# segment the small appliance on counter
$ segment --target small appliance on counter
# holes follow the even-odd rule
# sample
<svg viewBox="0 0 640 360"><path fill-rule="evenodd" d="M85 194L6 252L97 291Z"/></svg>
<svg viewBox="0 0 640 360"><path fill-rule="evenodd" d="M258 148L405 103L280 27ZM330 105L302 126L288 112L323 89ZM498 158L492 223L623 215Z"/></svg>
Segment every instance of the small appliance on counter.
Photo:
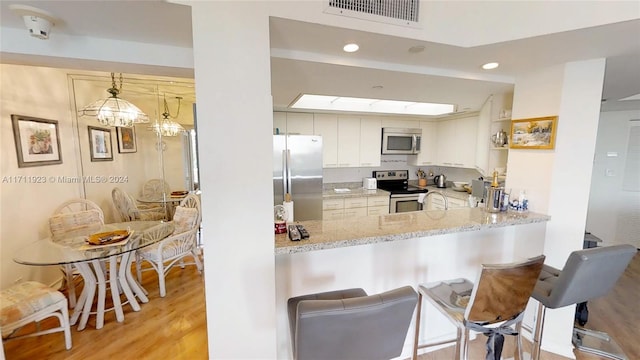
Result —
<svg viewBox="0 0 640 360"><path fill-rule="evenodd" d="M441 174L434 177L434 183L436 184L437 188L446 188L446 176L443 174Z"/></svg>
<svg viewBox="0 0 640 360"><path fill-rule="evenodd" d="M363 189L368 190L373 190L377 189L377 182L376 178L370 177L366 178L363 178Z"/></svg>

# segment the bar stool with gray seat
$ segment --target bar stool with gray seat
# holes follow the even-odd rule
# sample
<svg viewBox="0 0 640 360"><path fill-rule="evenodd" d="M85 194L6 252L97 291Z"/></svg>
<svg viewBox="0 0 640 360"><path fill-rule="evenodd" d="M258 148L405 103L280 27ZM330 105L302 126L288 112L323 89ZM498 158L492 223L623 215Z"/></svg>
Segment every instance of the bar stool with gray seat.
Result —
<svg viewBox="0 0 640 360"><path fill-rule="evenodd" d="M611 246L578 250L571 253L561 271L548 265L544 266L533 293L532 297L539 301L534 332L532 359L536 360L540 358L540 351L545 311L547 307L553 309L588 301L607 294L613 287L626 268L637 251L632 245L616 245ZM573 338L574 346L580 350L615 359L626 359L624 354L609 336L601 332L594 333L589 330L574 327ZM610 349L599 349L591 345L608 346Z"/></svg>
<svg viewBox="0 0 640 360"><path fill-rule="evenodd" d="M469 359L468 346L470 331L481 332L487 336L487 348L486 359L500 359L505 335L516 335L515 359L523 359L520 331L524 312L543 265L545 256L540 255L533 258L518 262L506 264L483 264L475 284L468 280L462 278L419 285L419 301L416 313L416 322L413 355L413 360L418 358L418 349L455 342L455 359ZM456 325L457 335L456 339L426 344L419 344L421 307L423 296L449 320Z"/></svg>
<svg viewBox="0 0 640 360"><path fill-rule="evenodd" d="M293 354L293 358L299 360L355 359L380 360L394 358L401 355L418 297L414 289L410 285L370 296L362 289L350 289L320 293L296 297L288 299L288 314Z"/></svg>

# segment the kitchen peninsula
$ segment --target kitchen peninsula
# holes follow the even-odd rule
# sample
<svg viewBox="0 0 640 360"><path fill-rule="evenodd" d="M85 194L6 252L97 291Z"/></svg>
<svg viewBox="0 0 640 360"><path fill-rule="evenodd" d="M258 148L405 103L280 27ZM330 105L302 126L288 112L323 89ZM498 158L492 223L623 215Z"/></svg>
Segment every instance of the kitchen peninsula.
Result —
<svg viewBox="0 0 640 360"><path fill-rule="evenodd" d="M301 222L310 234L310 238L300 241L290 241L286 234L275 235L276 289L278 358L290 358L290 343L286 304L288 298L304 294L351 288L362 288L368 293L376 293L407 285L415 287L422 283L463 277L474 281L482 264L513 262L543 253L546 225L551 217L534 212L522 213L512 212L488 213L483 208L466 208L410 212L336 220L310 221ZM427 307L424 312L420 342L433 342L454 337L456 329L435 310ZM413 323L407 337L401 358L410 358L412 353Z"/></svg>
<svg viewBox="0 0 640 360"><path fill-rule="evenodd" d="M307 221L301 222L311 235L309 239L298 241L291 241L286 234L279 234L275 236L275 254L286 254L361 245L448 234L516 225L546 222L551 218L546 215L529 212L524 213L510 212L490 213L481 208L467 208L446 210L421 211L354 218L341 220Z"/></svg>

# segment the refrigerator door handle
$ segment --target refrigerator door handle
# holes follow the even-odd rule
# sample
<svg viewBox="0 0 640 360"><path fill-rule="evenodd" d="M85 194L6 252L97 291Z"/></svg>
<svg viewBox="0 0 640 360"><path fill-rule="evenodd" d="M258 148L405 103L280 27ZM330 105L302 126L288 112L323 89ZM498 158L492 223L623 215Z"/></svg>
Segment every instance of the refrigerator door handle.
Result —
<svg viewBox="0 0 640 360"><path fill-rule="evenodd" d="M287 158L286 154L287 150L282 150L282 179L283 193L282 192L283 199L281 200L285 201L284 196L286 195L287 191Z"/></svg>
<svg viewBox="0 0 640 360"><path fill-rule="evenodd" d="M287 190L285 193L285 197L287 193L291 194L292 191L291 186L291 166L290 168L291 160L291 153L289 149L287 149L286 152L286 158L287 168L286 166L287 175L286 173Z"/></svg>

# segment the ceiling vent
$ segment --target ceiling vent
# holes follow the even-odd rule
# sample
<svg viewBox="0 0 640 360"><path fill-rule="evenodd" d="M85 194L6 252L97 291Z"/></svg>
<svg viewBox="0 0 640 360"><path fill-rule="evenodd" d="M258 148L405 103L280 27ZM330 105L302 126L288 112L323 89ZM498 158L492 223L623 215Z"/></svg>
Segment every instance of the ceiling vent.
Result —
<svg viewBox="0 0 640 360"><path fill-rule="evenodd" d="M374 21L392 24L413 27L419 27L419 0L326 0L325 13L334 14Z"/></svg>

